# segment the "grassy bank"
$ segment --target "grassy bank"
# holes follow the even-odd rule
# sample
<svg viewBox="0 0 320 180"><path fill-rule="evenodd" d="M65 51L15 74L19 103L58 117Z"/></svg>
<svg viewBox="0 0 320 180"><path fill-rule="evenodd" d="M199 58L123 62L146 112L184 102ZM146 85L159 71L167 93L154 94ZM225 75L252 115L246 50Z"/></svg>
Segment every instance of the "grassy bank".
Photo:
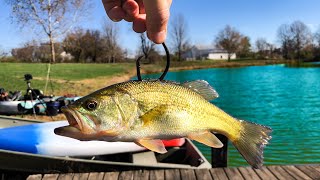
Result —
<svg viewBox="0 0 320 180"><path fill-rule="evenodd" d="M318 63L314 62L300 62L300 63L297 61L290 61L286 63L287 68L288 67L297 68L309 68L320 67L319 61Z"/></svg>
<svg viewBox="0 0 320 180"><path fill-rule="evenodd" d="M60 95L72 94L82 96L101 88L109 85L129 80L131 78L136 75L135 64L133 63L123 63L119 64L53 64L51 67L51 80L49 84L47 94ZM42 64L34 63L30 64L24 63L0 63L0 87L2 87L9 91L20 90L24 92L26 88L26 83L24 80L24 74L28 73L33 74L32 87L43 90L45 85L45 81L47 72L47 64ZM278 64L283 62L277 61L265 61L261 60L253 61L233 61L229 62L225 61L214 61L207 60L203 61L171 62L170 71L175 71L206 68L227 67L258 66L259 65ZM142 64L141 67L143 73L155 73L162 72L165 66L165 61L157 64ZM58 120L65 119L64 115L61 114L52 118L45 116L37 116L37 119L47 121ZM29 119L33 119L35 118L29 115L23 117Z"/></svg>
<svg viewBox="0 0 320 180"><path fill-rule="evenodd" d="M72 94L83 95L93 90L110 84L113 80L126 75L130 75L130 72L133 72L134 66L133 64L125 63L123 64L53 64L51 67L51 80L49 84L47 94L53 94L57 95ZM47 69L48 65L35 63L30 64L24 63L0 63L1 70L0 73L0 86L8 90L20 90L24 91L26 88L26 83L24 80L24 74L29 73L33 75L32 86L33 88L44 89L45 84L46 80Z"/></svg>
<svg viewBox="0 0 320 180"><path fill-rule="evenodd" d="M47 94L61 95L70 94L83 95L108 85L128 80L133 76L135 76L135 63L122 63L120 64L53 64L51 67L51 80L49 84ZM24 80L24 74L29 73L33 75L32 86L33 88L44 89L47 70L47 64L34 63L30 64L24 63L0 63L1 70L0 73L0 86L10 91L17 90L25 91L26 87L26 83ZM233 61L229 62L225 61L218 61L206 60L204 61L197 61L175 62L171 63L170 71L174 71L196 69L222 67L235 67L272 64L281 63L280 61L268 61L258 60L254 61L250 60L242 61ZM162 72L165 66L165 62L160 63L147 65L143 63L141 66L143 73L153 73Z"/></svg>
<svg viewBox="0 0 320 180"><path fill-rule="evenodd" d="M202 61L196 60L198 61L194 61L172 62L171 63L170 71L174 71L189 70L195 69L214 68L232 68L250 66L259 66L275 64L281 64L285 62L281 60L233 60L229 62L225 60L200 60ZM165 62L161 62L163 63L147 65L142 65L142 69L144 73L153 73L162 72L165 67Z"/></svg>

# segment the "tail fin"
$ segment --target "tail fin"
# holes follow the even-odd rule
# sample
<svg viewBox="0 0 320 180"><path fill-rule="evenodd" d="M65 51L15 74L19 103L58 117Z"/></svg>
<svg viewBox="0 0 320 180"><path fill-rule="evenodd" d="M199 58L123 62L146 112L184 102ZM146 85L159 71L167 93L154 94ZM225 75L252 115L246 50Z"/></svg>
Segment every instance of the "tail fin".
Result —
<svg viewBox="0 0 320 180"><path fill-rule="evenodd" d="M264 146L269 143L268 142L271 138L270 134L272 131L272 129L268 127L253 123L241 120L240 120L242 127L241 133L240 134L240 138L234 141L233 143L234 145L250 165L255 168L260 168L263 164L263 152Z"/></svg>

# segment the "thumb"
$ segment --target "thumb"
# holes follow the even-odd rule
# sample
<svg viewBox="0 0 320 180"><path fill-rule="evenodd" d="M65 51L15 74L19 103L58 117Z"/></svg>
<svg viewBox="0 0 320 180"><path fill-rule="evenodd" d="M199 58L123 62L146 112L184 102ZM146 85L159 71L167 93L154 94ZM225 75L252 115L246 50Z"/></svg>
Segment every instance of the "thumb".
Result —
<svg viewBox="0 0 320 180"><path fill-rule="evenodd" d="M146 25L148 38L154 42L159 44L164 42L166 38L167 32L167 27L170 14L170 6L172 1L170 0L143 0L146 16Z"/></svg>

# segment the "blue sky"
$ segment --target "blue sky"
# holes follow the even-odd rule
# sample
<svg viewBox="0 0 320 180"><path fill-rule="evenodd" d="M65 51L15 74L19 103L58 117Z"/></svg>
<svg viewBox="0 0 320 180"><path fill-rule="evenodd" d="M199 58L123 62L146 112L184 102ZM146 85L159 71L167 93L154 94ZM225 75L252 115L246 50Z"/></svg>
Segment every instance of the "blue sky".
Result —
<svg viewBox="0 0 320 180"><path fill-rule="evenodd" d="M320 0L192 0L173 0L171 11L171 17L181 14L185 17L188 25L188 33L190 41L194 44L208 45L212 44L215 36L224 26L228 24L234 27L244 34L250 37L252 45L257 38L266 38L269 42L277 44L276 33L277 29L281 24L290 23L296 20L300 20L310 27L313 33L320 28ZM2 3L0 6L0 49L8 49L16 47L37 36L30 30L21 32L16 26L11 24L9 19L10 9ZM118 23L120 29L119 38L120 43L124 48L128 49L130 53L135 53L138 47L139 40L137 34L132 31L131 27L131 23L122 22ZM96 29L101 28L101 24L106 16L100 0L93 0L95 5L93 13L88 17L87 21L77 24L85 28ZM170 35L166 41L170 42Z"/></svg>

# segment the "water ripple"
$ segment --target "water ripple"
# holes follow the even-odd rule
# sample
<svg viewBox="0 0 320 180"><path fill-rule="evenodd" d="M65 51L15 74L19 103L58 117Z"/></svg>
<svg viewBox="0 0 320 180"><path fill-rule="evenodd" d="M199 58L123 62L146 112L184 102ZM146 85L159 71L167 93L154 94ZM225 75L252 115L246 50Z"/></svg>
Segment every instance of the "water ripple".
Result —
<svg viewBox="0 0 320 180"><path fill-rule="evenodd" d="M273 138L265 150L265 164L293 164L320 163L320 96L319 92L320 86L320 68L288 68L281 66L262 66L258 67L207 69L168 73L167 79L181 82L202 79L206 80L213 85L220 95L220 98L211 102L235 117L248 120L269 126L273 128ZM233 146L230 143L229 154L229 166L237 166L248 165L245 161ZM210 148L198 143L196 144L210 161L211 152ZM148 78L156 78L160 75L149 75Z"/></svg>

